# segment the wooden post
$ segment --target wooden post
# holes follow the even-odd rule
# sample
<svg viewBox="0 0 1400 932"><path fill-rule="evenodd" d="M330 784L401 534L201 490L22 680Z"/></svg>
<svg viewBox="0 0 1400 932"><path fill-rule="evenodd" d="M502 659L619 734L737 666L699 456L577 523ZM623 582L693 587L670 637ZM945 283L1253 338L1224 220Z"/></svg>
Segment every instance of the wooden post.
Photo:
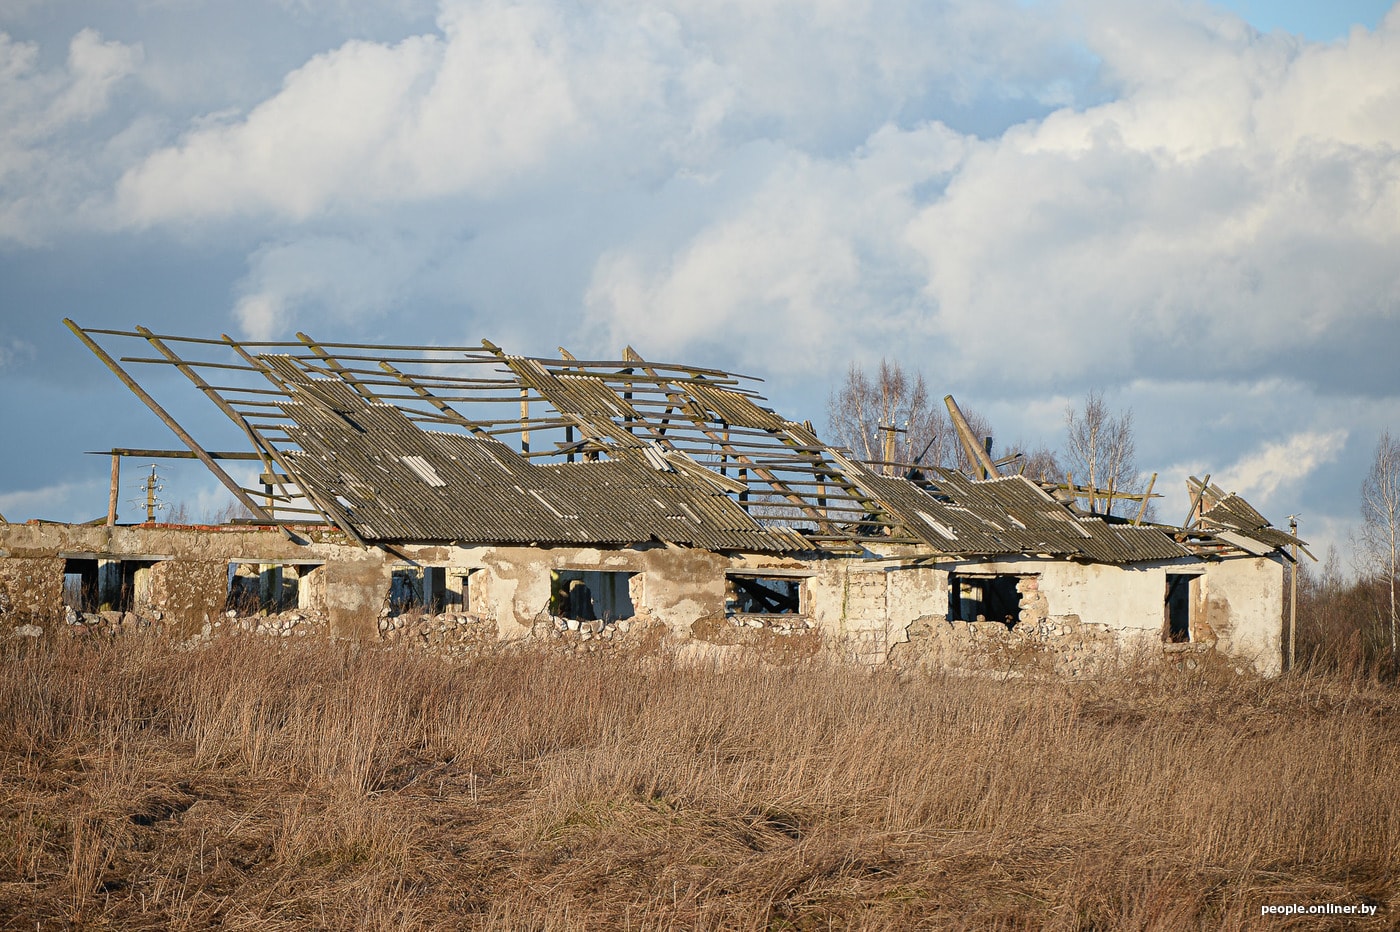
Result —
<svg viewBox="0 0 1400 932"><path fill-rule="evenodd" d="M957 433L971 462L981 470L983 479L997 475L996 469L990 458L978 442L952 395L948 394L944 400Z"/></svg>
<svg viewBox="0 0 1400 932"><path fill-rule="evenodd" d="M1291 583L1290 606L1288 670L1293 671L1295 662L1295 640L1296 624L1297 578L1299 565L1298 556L1298 545L1297 516L1290 515L1289 520L1290 532L1293 538L1293 565L1290 572Z"/></svg>
<svg viewBox="0 0 1400 932"><path fill-rule="evenodd" d="M1186 518L1182 525L1183 529L1190 528L1200 521L1197 512L1202 502L1204 494L1211 478L1210 474L1206 474L1203 480L1197 480L1193 477L1189 477L1189 481L1199 481L1200 485L1198 489L1193 495Z"/></svg>
<svg viewBox="0 0 1400 932"><path fill-rule="evenodd" d="M117 520L120 476L120 454L113 453L111 457L110 484L108 510L106 525L110 527L115 526Z"/></svg>
<svg viewBox="0 0 1400 932"><path fill-rule="evenodd" d="M1149 482L1149 484L1143 496L1141 505L1133 523L1135 525L1140 525L1147 509L1158 474L1154 472Z"/></svg>
<svg viewBox="0 0 1400 932"><path fill-rule="evenodd" d="M528 389L522 385L520 389L521 431L521 453L530 453L529 408Z"/></svg>

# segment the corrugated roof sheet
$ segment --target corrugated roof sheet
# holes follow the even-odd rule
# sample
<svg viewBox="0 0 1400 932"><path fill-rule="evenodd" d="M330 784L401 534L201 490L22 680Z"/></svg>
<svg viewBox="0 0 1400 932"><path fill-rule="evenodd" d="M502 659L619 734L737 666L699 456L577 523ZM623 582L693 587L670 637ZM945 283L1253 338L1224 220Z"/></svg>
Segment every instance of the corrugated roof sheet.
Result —
<svg viewBox="0 0 1400 932"><path fill-rule="evenodd" d="M497 440L422 430L393 406L368 403L347 386L329 381L313 380L296 384L292 400L279 406L291 421L284 429L301 449L287 456L304 488L323 501L340 501L353 527L366 539L464 540L509 543L637 543L654 539L718 550L792 551L811 548L809 543L788 528L763 528L717 486L702 484L673 469L660 470L638 451L618 451L610 461L538 466Z"/></svg>
<svg viewBox="0 0 1400 932"><path fill-rule="evenodd" d="M1293 535L1271 526L1267 519L1235 493L1225 493L1212 484L1205 489L1202 499L1202 525L1208 529L1212 526L1236 532L1263 545L1267 551L1286 549L1294 543Z"/></svg>
<svg viewBox="0 0 1400 932"><path fill-rule="evenodd" d="M927 490L906 479L870 476L862 481L879 499L908 520L910 526L934 550L955 555L1035 554L1082 557L1101 562L1127 563L1187 557L1190 553L1159 528L1112 524L1100 518L1079 517L1027 479L1017 476L977 482L951 470L932 469Z"/></svg>

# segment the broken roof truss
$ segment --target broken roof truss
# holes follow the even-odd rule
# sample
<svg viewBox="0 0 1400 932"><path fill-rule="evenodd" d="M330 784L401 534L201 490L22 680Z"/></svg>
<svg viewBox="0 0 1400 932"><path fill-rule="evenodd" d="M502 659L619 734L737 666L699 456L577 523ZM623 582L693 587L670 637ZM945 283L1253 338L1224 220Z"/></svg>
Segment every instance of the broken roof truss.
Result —
<svg viewBox="0 0 1400 932"><path fill-rule="evenodd" d="M933 554L970 555L1029 553L1123 563L1186 556L1204 539L1229 547L1276 549L1276 530L1249 508L1259 527L1224 529L1252 543L1246 547L1198 527L1194 536L1082 514L1019 475L978 482L946 469L923 469L913 480L881 475L819 439L809 424L788 421L762 405L751 377L709 368L647 361L628 347L620 360L579 360L563 349L559 359L510 355L488 341L469 347L376 346L319 342L298 332L298 342L257 342L158 335L141 326L132 331L86 329L66 320L68 327L142 399L262 524L332 523L360 543L397 542L636 544L654 540L715 550L867 552L868 544L905 544ZM242 431L250 453L208 453L122 366L176 368ZM230 458L260 461L262 488L243 488L218 462ZM155 354L113 358L98 340L146 347Z"/></svg>

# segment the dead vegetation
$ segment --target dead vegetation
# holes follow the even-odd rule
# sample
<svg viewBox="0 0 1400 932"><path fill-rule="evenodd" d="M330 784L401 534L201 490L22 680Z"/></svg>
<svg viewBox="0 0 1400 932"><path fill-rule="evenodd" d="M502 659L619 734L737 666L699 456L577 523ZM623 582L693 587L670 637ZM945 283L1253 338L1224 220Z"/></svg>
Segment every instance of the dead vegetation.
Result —
<svg viewBox="0 0 1400 932"><path fill-rule="evenodd" d="M930 677L905 681L848 668L735 669L720 673L618 661L517 654L454 663L407 651L360 650L311 640L269 643L225 638L191 651L158 639L134 637L104 643L17 639L0 646L0 928L585 929L1051 928L1056 929L1318 928L1318 921L1259 917L1261 904L1375 903L1374 927L1390 927L1400 913L1400 696L1386 686L1304 675L1265 682L1212 669L1073 683Z"/></svg>

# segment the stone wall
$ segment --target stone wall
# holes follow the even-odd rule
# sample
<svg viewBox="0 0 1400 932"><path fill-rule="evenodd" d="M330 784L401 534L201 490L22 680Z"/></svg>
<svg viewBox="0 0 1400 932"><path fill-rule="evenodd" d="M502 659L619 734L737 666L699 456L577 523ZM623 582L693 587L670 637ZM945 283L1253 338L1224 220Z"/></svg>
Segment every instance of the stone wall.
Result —
<svg viewBox="0 0 1400 932"><path fill-rule="evenodd" d="M1021 623L1009 628L1003 622L970 622L932 617L921 618L909 627L909 640L891 648L889 663L898 672L928 671L1022 673L1034 671L1069 676L1103 673L1136 659L1150 642L1122 638L1105 625L1086 624L1076 616L1045 616L1035 623Z"/></svg>
<svg viewBox="0 0 1400 932"><path fill-rule="evenodd" d="M151 568L150 604L161 613L166 632L176 636L188 637L223 615L228 582L228 563L220 562L171 560L156 563Z"/></svg>
<svg viewBox="0 0 1400 932"><path fill-rule="evenodd" d="M56 617L62 613L64 559L52 556L0 558L0 621L14 625Z"/></svg>

